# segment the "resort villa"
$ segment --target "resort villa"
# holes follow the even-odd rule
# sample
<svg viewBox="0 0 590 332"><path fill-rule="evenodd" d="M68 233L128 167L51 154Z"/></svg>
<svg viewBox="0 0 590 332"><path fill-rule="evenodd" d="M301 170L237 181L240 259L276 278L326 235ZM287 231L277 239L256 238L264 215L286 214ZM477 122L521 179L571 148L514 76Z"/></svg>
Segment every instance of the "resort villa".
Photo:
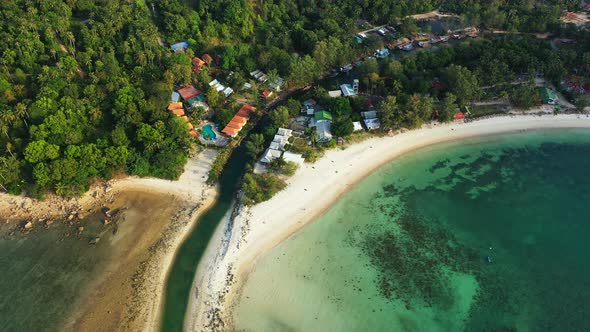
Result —
<svg viewBox="0 0 590 332"><path fill-rule="evenodd" d="M350 84L343 84L340 86L342 93L345 97L354 96L358 95L359 80L355 78L352 85Z"/></svg>
<svg viewBox="0 0 590 332"><path fill-rule="evenodd" d="M363 121L368 130L372 130L380 128L380 123L377 116L377 112L374 110L374 106L371 105L369 108L369 111L364 112L360 112L363 119Z"/></svg>
<svg viewBox="0 0 590 332"><path fill-rule="evenodd" d="M198 136L195 130L194 131L194 127L191 122L190 124L190 119L186 115L184 111L183 103L181 102L171 102L167 108L168 110L176 116L182 119L187 125L189 130L189 134L193 137L195 138Z"/></svg>
<svg viewBox="0 0 590 332"><path fill-rule="evenodd" d="M304 160L302 155L294 153L287 151L285 151L285 147L288 143L288 139L292 136L292 130L284 128L279 128L270 145L265 151L260 159L260 163L265 164L269 164L274 160L283 157L286 161L290 162L294 162L298 164L302 164Z"/></svg>
<svg viewBox="0 0 590 332"><path fill-rule="evenodd" d="M205 61L197 57L194 57L192 60L193 68L193 72L200 72L206 63Z"/></svg>
<svg viewBox="0 0 590 332"><path fill-rule="evenodd" d="M224 94L225 97L227 97L233 93L234 92L232 88L224 86L216 79L213 79L209 84L209 86L219 92Z"/></svg>
<svg viewBox="0 0 590 332"><path fill-rule="evenodd" d="M315 127L318 137L319 142L326 142L333 138L330 129L332 118L331 112L324 111L320 111L315 113L313 118L310 124L310 127Z"/></svg>
<svg viewBox="0 0 590 332"><path fill-rule="evenodd" d="M252 105L244 104L225 127L222 131L225 134L231 137L236 137L241 130L250 118L250 113L256 110Z"/></svg>
<svg viewBox="0 0 590 332"><path fill-rule="evenodd" d="M189 85L177 90L181 98L185 101L190 103L191 99L201 95L201 92L195 89L192 85Z"/></svg>
<svg viewBox="0 0 590 332"><path fill-rule="evenodd" d="M172 50L176 53L183 52L189 47L189 43L186 41L182 41L184 42L181 42L173 44L170 46Z"/></svg>

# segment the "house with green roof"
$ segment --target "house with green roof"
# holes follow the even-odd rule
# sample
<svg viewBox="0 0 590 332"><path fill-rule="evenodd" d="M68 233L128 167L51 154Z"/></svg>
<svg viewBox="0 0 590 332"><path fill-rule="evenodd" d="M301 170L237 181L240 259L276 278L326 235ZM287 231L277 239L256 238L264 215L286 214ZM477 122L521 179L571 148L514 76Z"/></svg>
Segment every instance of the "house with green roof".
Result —
<svg viewBox="0 0 590 332"><path fill-rule="evenodd" d="M312 126L314 126L318 135L318 141L322 142L326 142L330 140L332 136L330 128L332 119L331 113L326 111L319 111L314 113L314 117L312 120Z"/></svg>
<svg viewBox="0 0 590 332"><path fill-rule="evenodd" d="M323 120L332 121L332 116L330 112L326 111L317 111L319 112L315 112L314 115L316 122L319 121Z"/></svg>
<svg viewBox="0 0 590 332"><path fill-rule="evenodd" d="M558 104L559 100L559 99L556 94L553 90L546 87L544 87L540 89L540 94L544 104L554 105Z"/></svg>

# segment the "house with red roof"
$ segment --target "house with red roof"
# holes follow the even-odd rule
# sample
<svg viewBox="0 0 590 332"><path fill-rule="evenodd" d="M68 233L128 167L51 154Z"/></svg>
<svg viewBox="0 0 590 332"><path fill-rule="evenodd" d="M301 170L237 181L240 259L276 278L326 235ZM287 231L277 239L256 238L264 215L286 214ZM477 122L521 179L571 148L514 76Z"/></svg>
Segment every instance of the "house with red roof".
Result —
<svg viewBox="0 0 590 332"><path fill-rule="evenodd" d="M240 131L248 121L250 116L250 113L256 110L256 108L248 104L244 104L226 126L222 131L222 132L231 137L236 137Z"/></svg>
<svg viewBox="0 0 590 332"><path fill-rule="evenodd" d="M239 110L239 112L242 112L243 114L247 114L248 116L244 116L249 119L249 113L253 112L257 109L256 108L248 104L243 104Z"/></svg>
<svg viewBox="0 0 590 332"><path fill-rule="evenodd" d="M183 100L188 101L188 100L197 96L201 94L201 92L197 90L191 85L187 86L186 86L176 91L179 93Z"/></svg>
<svg viewBox="0 0 590 332"><path fill-rule="evenodd" d="M465 115L464 113L459 111L460 112L455 113L454 117L454 121L461 121L465 119Z"/></svg>
<svg viewBox="0 0 590 332"><path fill-rule="evenodd" d="M171 102L168 107L169 112L170 111L178 109L183 109L183 105L182 102Z"/></svg>
<svg viewBox="0 0 590 332"><path fill-rule="evenodd" d="M262 92L261 91L260 97L264 99L266 99L270 97L270 96L274 93L270 90L267 89Z"/></svg>
<svg viewBox="0 0 590 332"><path fill-rule="evenodd" d="M208 54L203 54L202 58L204 62L208 64L209 65L213 62L213 58Z"/></svg>
<svg viewBox="0 0 590 332"><path fill-rule="evenodd" d="M201 59L197 57L194 57L192 60L193 68L193 72L198 72L202 70L202 67L207 63Z"/></svg>

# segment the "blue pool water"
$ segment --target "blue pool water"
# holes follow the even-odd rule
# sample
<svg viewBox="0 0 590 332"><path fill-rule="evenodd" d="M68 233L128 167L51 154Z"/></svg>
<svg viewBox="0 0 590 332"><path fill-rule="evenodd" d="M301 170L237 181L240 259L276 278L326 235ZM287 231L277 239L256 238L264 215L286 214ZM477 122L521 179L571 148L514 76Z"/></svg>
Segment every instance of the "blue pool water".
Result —
<svg viewBox="0 0 590 332"><path fill-rule="evenodd" d="M214 140L216 139L216 135L214 131L213 132L212 127L211 125L207 125L203 127L202 137L206 140Z"/></svg>

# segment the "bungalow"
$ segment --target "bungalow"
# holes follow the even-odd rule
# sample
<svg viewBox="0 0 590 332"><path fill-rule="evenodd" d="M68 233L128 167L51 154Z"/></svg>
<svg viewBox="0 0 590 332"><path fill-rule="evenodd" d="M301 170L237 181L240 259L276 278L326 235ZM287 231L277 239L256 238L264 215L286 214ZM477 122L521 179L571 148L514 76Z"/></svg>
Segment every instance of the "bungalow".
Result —
<svg viewBox="0 0 590 332"><path fill-rule="evenodd" d="M239 110L240 112L243 111L248 113L253 112L257 109L256 108L248 104L243 104Z"/></svg>
<svg viewBox="0 0 590 332"><path fill-rule="evenodd" d="M374 118L370 119L364 119L363 122L364 122L367 129L371 130L380 128L380 123L378 119L377 118Z"/></svg>
<svg viewBox="0 0 590 332"><path fill-rule="evenodd" d="M198 136L198 135L194 130L190 130L189 133L193 138L197 138Z"/></svg>
<svg viewBox="0 0 590 332"><path fill-rule="evenodd" d="M201 92L197 90L191 85L190 85L177 90L183 100L187 101L192 98L197 96L197 95L201 94Z"/></svg>
<svg viewBox="0 0 590 332"><path fill-rule="evenodd" d="M178 109L183 109L183 105L182 102L173 102L169 104L168 109L170 111Z"/></svg>
<svg viewBox="0 0 590 332"><path fill-rule="evenodd" d="M181 118L181 119L187 123L191 122L189 121L191 120L187 117L189 116L184 115L179 117Z"/></svg>
<svg viewBox="0 0 590 332"><path fill-rule="evenodd" d="M187 41L183 41L175 44L173 44L170 46L175 53L183 52L189 47L189 43Z"/></svg>
<svg viewBox="0 0 590 332"><path fill-rule="evenodd" d="M279 128L277 131L277 135L280 135L288 138L292 136L292 132L294 132L290 129L283 128Z"/></svg>
<svg viewBox="0 0 590 332"><path fill-rule="evenodd" d="M305 160L302 156L301 154L297 154L289 151L285 151L283 154L283 159L288 162L293 162L299 165L301 165L303 164Z"/></svg>
<svg viewBox="0 0 590 332"><path fill-rule="evenodd" d="M540 89L540 91L541 97L543 101L543 103L551 105L555 105L559 103L559 99L553 90L545 87L544 87Z"/></svg>
<svg viewBox="0 0 590 332"><path fill-rule="evenodd" d="M363 130L363 128L360 121L355 121L357 122L353 122L353 130L355 131L359 131Z"/></svg>
<svg viewBox="0 0 590 332"><path fill-rule="evenodd" d="M315 125L318 136L319 141L323 142L328 141L332 138L332 135L330 129L332 118L331 113L324 111L319 111L314 114Z"/></svg>
<svg viewBox="0 0 590 332"><path fill-rule="evenodd" d="M276 159L280 158L282 154L282 151L277 150L269 148L267 148L264 153L260 161L261 163L265 163L267 164L271 162Z"/></svg>
<svg viewBox="0 0 590 332"><path fill-rule="evenodd" d="M202 70L202 67L207 63L201 59L197 57L194 57L192 60L193 68L193 72L198 72Z"/></svg>
<svg viewBox="0 0 590 332"><path fill-rule="evenodd" d="M322 120L328 121L332 121L332 116L330 112L324 111L319 111L314 114L314 117L316 121L324 121Z"/></svg>
<svg viewBox="0 0 590 332"><path fill-rule="evenodd" d="M203 54L202 58L204 62L208 64L209 65L213 62L213 58L208 54Z"/></svg>
<svg viewBox="0 0 590 332"><path fill-rule="evenodd" d="M180 98L180 94L176 92L173 91L171 95L171 102L178 102Z"/></svg>
<svg viewBox="0 0 590 332"><path fill-rule="evenodd" d="M350 84L342 84L340 87L343 95L347 97L350 96L355 96L356 94L356 92L354 90L352 85Z"/></svg>
<svg viewBox="0 0 590 332"><path fill-rule="evenodd" d="M252 105L244 104L226 126L222 131L224 133L231 137L236 137L239 132L247 122L250 116L250 112L257 110Z"/></svg>
<svg viewBox="0 0 590 332"><path fill-rule="evenodd" d="M377 58L383 59L389 56L389 50L386 48L382 48L384 49L380 49L376 51L375 50L374 56Z"/></svg>
<svg viewBox="0 0 590 332"><path fill-rule="evenodd" d="M279 150L284 150L285 145L288 144L288 138L284 136L278 134L274 136L272 143L275 143L275 146L278 147Z"/></svg>
<svg viewBox="0 0 590 332"><path fill-rule="evenodd" d="M210 82L209 81L209 86L219 92L224 94L225 97L227 97L232 94L234 90L221 84L217 79L215 79Z"/></svg>
<svg viewBox="0 0 590 332"><path fill-rule="evenodd" d="M250 73L251 76L256 79L259 83L263 83L267 81L268 80L268 76L264 73L258 69Z"/></svg>
<svg viewBox="0 0 590 332"><path fill-rule="evenodd" d="M362 117L365 119L372 119L377 118L377 112L373 110L374 111L361 112Z"/></svg>
<svg viewBox="0 0 590 332"><path fill-rule="evenodd" d="M231 122L235 122L239 123L243 126L244 125L247 123L248 119L238 115L236 115L229 121Z"/></svg>
<svg viewBox="0 0 590 332"><path fill-rule="evenodd" d="M303 105L302 112L307 114L308 115L312 115L315 113L316 107L317 104L315 100L311 99L309 99L305 101L304 100Z"/></svg>
<svg viewBox="0 0 590 332"><path fill-rule="evenodd" d="M328 91L328 95L332 98L337 98L342 96L342 91L340 90L335 90L331 91Z"/></svg>
<svg viewBox="0 0 590 332"><path fill-rule="evenodd" d="M174 115L181 117L181 116L185 116L185 113L183 109L175 109L171 110Z"/></svg>
<svg viewBox="0 0 590 332"><path fill-rule="evenodd" d="M249 119L249 113L247 111L241 110L236 113L236 116L239 116L246 119Z"/></svg>
<svg viewBox="0 0 590 332"><path fill-rule="evenodd" d="M270 90L267 89L265 90L260 93L260 97L264 99L268 99L271 95L272 97L273 92Z"/></svg>
<svg viewBox="0 0 590 332"><path fill-rule="evenodd" d="M283 78L279 77L276 78L276 79L269 83L269 86L273 89L278 92L280 92L283 85L285 84L285 80Z"/></svg>
<svg viewBox="0 0 590 332"><path fill-rule="evenodd" d="M233 93L235 91L232 88L228 87L226 87L222 92L225 96L226 97L227 97Z"/></svg>
<svg viewBox="0 0 590 332"><path fill-rule="evenodd" d="M464 121L465 117L465 114L463 112L459 111L460 112L456 112L454 116L454 121Z"/></svg>
<svg viewBox="0 0 590 332"><path fill-rule="evenodd" d="M324 121L317 121L316 124L316 131L318 135L318 140L321 142L326 142L332 139L332 134L330 129L331 123L331 121L327 121L323 120Z"/></svg>
<svg viewBox="0 0 590 332"><path fill-rule="evenodd" d="M239 122L233 121L233 118L226 126L226 127L230 127L238 130L239 131L243 128L243 124Z"/></svg>
<svg viewBox="0 0 590 332"><path fill-rule="evenodd" d="M366 112L361 112L361 114L364 120L362 121L364 122L366 127L370 130L377 129L380 127L380 123L377 117L377 112L375 111L373 106L371 105L369 108L370 110Z"/></svg>
<svg viewBox="0 0 590 332"><path fill-rule="evenodd" d="M281 150L281 146L280 143L276 142L272 141L274 142L271 142L269 148L272 149L277 150Z"/></svg>
<svg viewBox="0 0 590 332"><path fill-rule="evenodd" d="M222 130L222 134L223 133L233 138L237 136L240 130L232 127L227 126Z"/></svg>

